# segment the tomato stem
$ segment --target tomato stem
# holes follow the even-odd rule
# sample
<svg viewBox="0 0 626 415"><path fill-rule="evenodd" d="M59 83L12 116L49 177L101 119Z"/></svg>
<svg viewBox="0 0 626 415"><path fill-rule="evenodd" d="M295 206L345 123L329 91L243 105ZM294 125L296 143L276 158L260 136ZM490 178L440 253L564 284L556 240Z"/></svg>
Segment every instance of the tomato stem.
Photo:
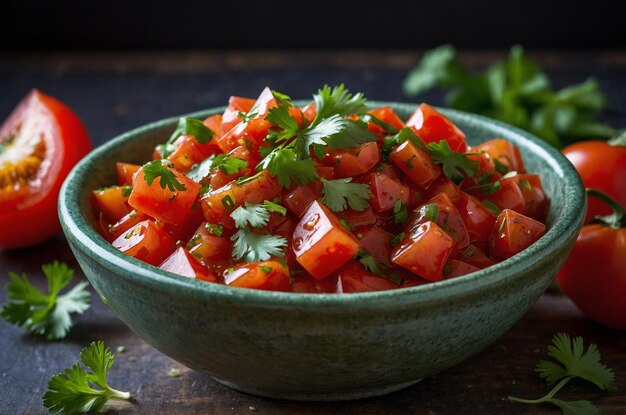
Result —
<svg viewBox="0 0 626 415"><path fill-rule="evenodd" d="M596 189L588 188L586 190L588 197L592 197L600 200L609 206L613 211L610 215L602 216L596 216L591 220L590 224L599 224L616 229L626 227L626 208L623 206L616 200L607 194Z"/></svg>

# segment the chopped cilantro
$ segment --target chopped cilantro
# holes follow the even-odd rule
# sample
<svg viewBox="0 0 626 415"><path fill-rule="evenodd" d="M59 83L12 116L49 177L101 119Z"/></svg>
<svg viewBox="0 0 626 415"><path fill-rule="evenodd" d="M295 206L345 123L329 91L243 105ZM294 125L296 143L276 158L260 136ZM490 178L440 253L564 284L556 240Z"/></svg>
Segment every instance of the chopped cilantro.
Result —
<svg viewBox="0 0 626 415"><path fill-rule="evenodd" d="M464 153L453 151L446 140L442 140L437 143L432 142L428 144L428 150L434 162L442 164L444 174L450 179L456 183L459 183L465 176L474 177L478 169L479 165L477 161L469 159Z"/></svg>
<svg viewBox="0 0 626 415"><path fill-rule="evenodd" d="M230 239L234 242L232 255L237 260L243 260L247 262L256 262L269 260L271 256L279 256L283 254L282 248L287 245L287 240L281 236L255 233L247 228L243 228L238 230Z"/></svg>
<svg viewBox="0 0 626 415"><path fill-rule="evenodd" d="M408 213L406 205L402 200L397 200L394 206L393 212L394 222L399 225L403 224L407 221L409 216Z"/></svg>
<svg viewBox="0 0 626 415"><path fill-rule="evenodd" d="M351 183L352 178L348 178L333 180L328 180L321 178L323 186L323 194L322 203L335 212L340 212L345 210L348 205L354 210L359 211L366 209L369 205L368 201L371 194L370 188L367 184Z"/></svg>
<svg viewBox="0 0 626 415"><path fill-rule="evenodd" d="M439 206L435 204L427 204L424 208L424 214L427 218L433 222L437 222L439 218Z"/></svg>
<svg viewBox="0 0 626 415"><path fill-rule="evenodd" d="M164 165L162 161L158 160L154 160L143 165L142 170L146 182L150 187L156 178L159 178L159 184L162 189L168 188L171 192L180 191L185 191L186 187L178 181L177 177L171 169Z"/></svg>

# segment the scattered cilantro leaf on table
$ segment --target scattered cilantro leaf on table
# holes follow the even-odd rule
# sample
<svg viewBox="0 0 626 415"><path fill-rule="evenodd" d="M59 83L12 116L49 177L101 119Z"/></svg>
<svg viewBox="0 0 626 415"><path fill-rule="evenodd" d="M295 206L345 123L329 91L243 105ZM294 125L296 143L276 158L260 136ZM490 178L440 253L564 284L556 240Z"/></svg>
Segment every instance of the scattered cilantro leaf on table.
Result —
<svg viewBox="0 0 626 415"><path fill-rule="evenodd" d="M87 372L78 362L61 373L53 376L48 383L48 390L43 396L43 405L53 414L71 415L86 412L92 413L99 412L110 398L129 400L131 395L127 392L123 392L112 388L107 383L107 374L116 359L109 349L105 347L103 341L92 343L81 351L80 356L81 361L91 372Z"/></svg>
<svg viewBox="0 0 626 415"><path fill-rule="evenodd" d="M88 283L84 281L77 284L65 294L59 295L60 291L67 286L75 272L65 264L56 261L50 264L43 265L42 270L46 277L48 284L48 294L42 292L32 285L25 274L21 276L14 273L8 273L12 281L7 286L8 295L10 302L3 305L0 315L8 322L20 326L25 326L32 333L43 336L50 340L64 338L72 325L70 314L75 313L81 314L90 307L90 293L85 289Z"/></svg>

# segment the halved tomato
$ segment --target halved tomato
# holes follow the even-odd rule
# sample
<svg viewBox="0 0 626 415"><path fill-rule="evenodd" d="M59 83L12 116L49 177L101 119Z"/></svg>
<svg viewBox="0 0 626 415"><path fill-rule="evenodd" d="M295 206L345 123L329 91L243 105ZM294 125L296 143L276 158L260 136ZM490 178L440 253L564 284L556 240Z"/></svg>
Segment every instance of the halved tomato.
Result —
<svg viewBox="0 0 626 415"><path fill-rule="evenodd" d="M0 128L0 248L15 248L29 246L47 239L57 233L60 229L57 211L58 194L62 183L72 167L91 150L91 144L84 126L75 114L66 106L57 100L34 89L16 107Z"/></svg>

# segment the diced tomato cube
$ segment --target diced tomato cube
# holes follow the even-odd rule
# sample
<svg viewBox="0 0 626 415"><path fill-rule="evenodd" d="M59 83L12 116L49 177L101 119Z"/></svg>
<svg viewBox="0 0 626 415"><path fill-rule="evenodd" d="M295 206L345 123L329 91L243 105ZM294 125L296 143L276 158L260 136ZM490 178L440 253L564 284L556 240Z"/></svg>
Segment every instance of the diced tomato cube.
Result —
<svg viewBox="0 0 626 415"><path fill-rule="evenodd" d="M448 196L451 202L455 205L462 199L462 193L458 186L444 175L440 175L428 188L426 194L429 198L433 198L439 194L444 193Z"/></svg>
<svg viewBox="0 0 626 415"><path fill-rule="evenodd" d="M389 106L385 106L368 111L368 115L369 113L378 119L394 127L398 130L404 129L404 124L400 118L393 109ZM368 129L373 133L381 135L386 132L381 127L374 123L371 120L368 124Z"/></svg>
<svg viewBox="0 0 626 415"><path fill-rule="evenodd" d="M262 203L266 200L271 200L280 195L281 191L281 187L277 180L270 175L265 169L255 175L240 182L236 181L202 195L200 200L203 212L206 220L211 223L220 223L227 227L234 228L234 222L230 216L232 211L246 202L253 204L257 204Z"/></svg>
<svg viewBox="0 0 626 415"><path fill-rule="evenodd" d="M236 173L229 173L225 172L218 167L214 169L210 176L209 182L212 189L217 189L241 177L246 177L256 173L256 167L260 160L257 152L245 146L239 146L228 153L228 157L233 158L237 158L246 161L247 166L241 169Z"/></svg>
<svg viewBox="0 0 626 415"><path fill-rule="evenodd" d="M315 118L317 113L315 103L312 102L306 106L301 109L302 113L309 123L313 121Z"/></svg>
<svg viewBox="0 0 626 415"><path fill-rule="evenodd" d="M410 271L415 274L431 281L439 281L443 279L443 269L451 254L453 247L453 239L435 223L432 220L412 228L391 252L391 258L392 262Z"/></svg>
<svg viewBox="0 0 626 415"><path fill-rule="evenodd" d="M524 209L521 213L536 220L542 221L546 217L548 206L548 200L546 196L539 176L535 174L518 174L510 178L515 182L516 182L523 195L525 203Z"/></svg>
<svg viewBox="0 0 626 415"><path fill-rule="evenodd" d="M389 266L391 265L390 260L390 254L391 248L390 244L394 237L393 235L375 226L372 226L366 229L359 230L355 232L359 240L363 250L370 254L377 262Z"/></svg>
<svg viewBox="0 0 626 415"><path fill-rule="evenodd" d="M480 268L465 262L460 261L453 258L446 266L444 270L444 274L445 278L453 278L465 275L470 273L475 272L480 270Z"/></svg>
<svg viewBox="0 0 626 415"><path fill-rule="evenodd" d="M337 293L345 293L366 292L387 290L399 288L398 284L395 283L390 280L369 272L355 262L353 260L338 271L337 289Z"/></svg>
<svg viewBox="0 0 626 415"><path fill-rule="evenodd" d="M108 225L108 232L113 236L113 240L119 237L123 233L127 231L132 227L145 220L149 219L149 217L143 213L132 210L131 212L123 217L115 223Z"/></svg>
<svg viewBox="0 0 626 415"><path fill-rule="evenodd" d="M200 144L195 137L187 135L182 135L173 142L175 149L167 158L179 172L185 173L190 170L193 165L202 161L211 155L219 152L219 148L213 144Z"/></svg>
<svg viewBox="0 0 626 415"><path fill-rule="evenodd" d="M525 167L521 155L518 148L507 140L497 138L487 141L476 146L472 147L472 152L485 152L490 158L492 163L497 160L504 165L511 171L516 171L519 173L525 173Z"/></svg>
<svg viewBox="0 0 626 415"><path fill-rule="evenodd" d="M97 203L99 208L107 218L113 221L117 221L132 211L128 203L128 199L133 187L125 186L112 186L105 188L93 191Z"/></svg>
<svg viewBox="0 0 626 415"><path fill-rule="evenodd" d="M226 285L243 288L249 288L262 290L281 291L293 291L289 282L289 268L276 261L266 261L264 262L251 263L239 266L224 275L224 280Z"/></svg>
<svg viewBox="0 0 626 415"><path fill-rule="evenodd" d="M372 169L380 161L380 152L377 143L373 142L368 142L345 151L340 151L332 152L325 158L324 162L334 167L334 177L339 178L351 177L365 173Z"/></svg>
<svg viewBox="0 0 626 415"><path fill-rule="evenodd" d="M422 189L426 189L441 173L441 169L438 165L434 164L429 154L408 140L394 148L389 155L391 159L399 169L403 171L414 183Z"/></svg>
<svg viewBox="0 0 626 415"><path fill-rule="evenodd" d="M360 246L358 240L342 225L334 214L326 207L315 200L304 213L293 234L292 246L298 263L317 279L322 279L338 269L356 254Z"/></svg>
<svg viewBox="0 0 626 415"><path fill-rule="evenodd" d="M134 175L142 166L133 164L117 162L116 164L116 168L118 180L118 184L121 186L128 186L132 185Z"/></svg>
<svg viewBox="0 0 626 415"><path fill-rule="evenodd" d="M221 127L222 125L222 114L216 114L211 116L210 116L203 121L203 124L213 132L214 134L212 141L216 143L217 138L222 135Z"/></svg>
<svg viewBox="0 0 626 415"><path fill-rule="evenodd" d="M167 258L158 267L164 270L186 277L214 283L218 281L216 276L199 262L192 254L183 247L180 247Z"/></svg>
<svg viewBox="0 0 626 415"><path fill-rule="evenodd" d="M204 220L204 216L199 204L195 203L190 211L181 224L174 224L166 222L161 222L157 221L157 224L165 231L176 241L186 241L190 239L196 230Z"/></svg>
<svg viewBox="0 0 626 415"><path fill-rule="evenodd" d="M525 207L525 198L516 181L509 178L499 180L500 184L500 189L487 195L479 190L472 193L477 196L476 197L482 200L488 200L492 202L501 209L510 209L519 212L523 212Z"/></svg>
<svg viewBox="0 0 626 415"><path fill-rule="evenodd" d="M378 212L392 211L397 201L400 200L406 204L409 199L409 187L397 181L382 173L372 173L368 178L369 183L372 195L370 201L373 209Z"/></svg>
<svg viewBox="0 0 626 415"><path fill-rule="evenodd" d="M143 168L136 174L133 183L133 188L128 201L133 208L149 215L157 220L174 224L179 224L183 223L191 209L200 189L200 185L179 172L168 167L175 177L177 181L185 187L185 190L170 190L167 186L163 188L160 187L161 177L156 177L153 181L151 185L148 185L144 176Z"/></svg>
<svg viewBox="0 0 626 415"><path fill-rule="evenodd" d="M313 201L322 197L322 192L318 182L314 182L306 185L294 185L291 190L283 196L282 201L285 207L286 207L294 214L299 217L303 214Z"/></svg>
<svg viewBox="0 0 626 415"><path fill-rule="evenodd" d="M464 251L457 255L457 259L461 261L472 265L480 269L486 268L495 264L495 262L491 259L477 246L471 243Z"/></svg>
<svg viewBox="0 0 626 415"><path fill-rule="evenodd" d="M495 215L484 205L479 200L468 194L461 192L461 198L457 204L458 210L462 218L468 233L470 242L481 241L486 241L490 234L496 219Z"/></svg>
<svg viewBox="0 0 626 415"><path fill-rule="evenodd" d="M446 140L453 151L466 152L467 148L465 134L447 118L433 108L423 102L407 121L406 125L414 128L416 133L425 143L438 142L442 140Z"/></svg>
<svg viewBox="0 0 626 415"><path fill-rule="evenodd" d="M545 225L510 209L504 209L498 217L489 240L489 252L492 257L499 260L504 260L514 255L527 248L542 236L545 230Z"/></svg>
<svg viewBox="0 0 626 415"><path fill-rule="evenodd" d="M222 135L229 131L236 125L241 122L241 118L239 117L239 113L247 114L253 106L255 102L254 99L235 96L231 96L229 100L229 104L221 118L220 129L216 132Z"/></svg>
<svg viewBox="0 0 626 415"><path fill-rule="evenodd" d="M406 225L406 228L409 232L416 227L429 221L433 221L451 237L453 241L454 251L458 251L466 247L469 243L469 236L461 215L445 193L441 193L430 200L413 212Z"/></svg>
<svg viewBox="0 0 626 415"><path fill-rule="evenodd" d="M292 282L291 284L293 292L304 293L337 293L337 276L332 276L321 280L317 280L308 276L303 273L299 273L292 277Z"/></svg>
<svg viewBox="0 0 626 415"><path fill-rule="evenodd" d="M171 254L174 248L174 242L169 235L162 230L153 220L146 220L139 223L113 241L112 245L126 254L152 265L157 266L166 258Z"/></svg>
<svg viewBox="0 0 626 415"><path fill-rule="evenodd" d="M341 212L337 212L337 216L342 219L348 222L352 227L356 228L364 226L372 225L376 223L376 217L373 212L371 207L369 205L367 208L361 211L357 211L350 208L348 208Z"/></svg>
<svg viewBox="0 0 626 415"><path fill-rule="evenodd" d="M324 166L320 164L316 165L316 170L319 177L328 180L333 180L334 178L334 167L328 166Z"/></svg>

